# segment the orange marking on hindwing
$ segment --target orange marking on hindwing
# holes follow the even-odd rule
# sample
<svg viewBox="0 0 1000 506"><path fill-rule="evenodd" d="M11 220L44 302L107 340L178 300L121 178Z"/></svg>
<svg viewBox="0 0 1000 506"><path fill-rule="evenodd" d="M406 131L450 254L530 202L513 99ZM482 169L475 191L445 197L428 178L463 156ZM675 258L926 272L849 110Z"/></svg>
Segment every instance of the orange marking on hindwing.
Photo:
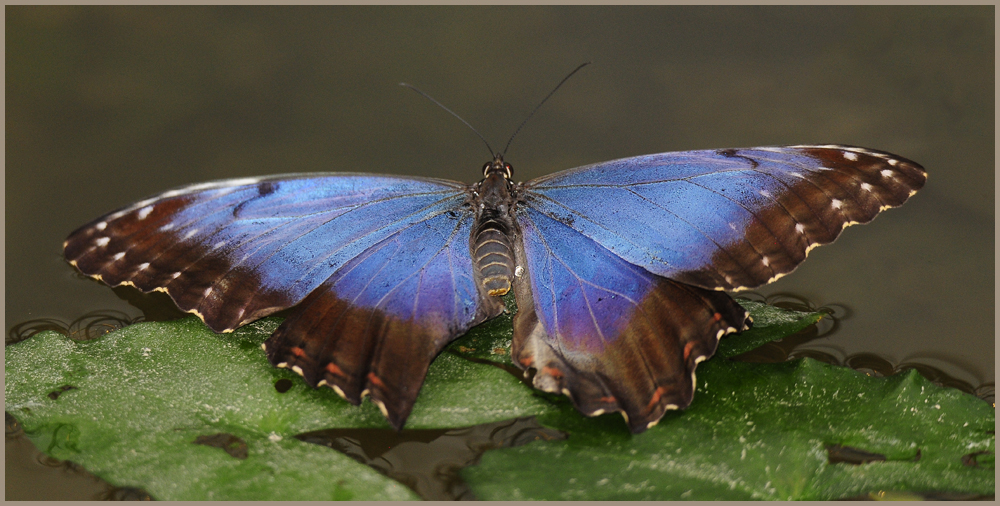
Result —
<svg viewBox="0 0 1000 506"><path fill-rule="evenodd" d="M347 376L338 366L331 362L326 365L326 370L330 373L337 376L345 377Z"/></svg>
<svg viewBox="0 0 1000 506"><path fill-rule="evenodd" d="M297 357L301 358L306 356L306 354L305 350L299 347L294 346L290 348L291 353Z"/></svg>
<svg viewBox="0 0 1000 506"><path fill-rule="evenodd" d="M719 321L723 318L722 317L721 313L716 312L713 316L713 319L718 322Z"/></svg>
<svg viewBox="0 0 1000 506"><path fill-rule="evenodd" d="M385 385L374 373L370 372L367 376L367 378L371 384L378 388L385 388Z"/></svg>
<svg viewBox="0 0 1000 506"><path fill-rule="evenodd" d="M534 363L534 358L532 357L527 357L519 360L520 363L525 367L531 367Z"/></svg>
<svg viewBox="0 0 1000 506"><path fill-rule="evenodd" d="M694 346L696 343L693 341L687 343L684 348L683 356L685 361L687 361L692 351Z"/></svg>
<svg viewBox="0 0 1000 506"><path fill-rule="evenodd" d="M558 369L546 366L542 367L542 373L550 375L557 379L562 378L564 373Z"/></svg>
<svg viewBox="0 0 1000 506"><path fill-rule="evenodd" d="M651 410L655 406L666 391L666 387L661 386L657 388L652 397L651 400L647 406L646 411Z"/></svg>
<svg viewBox="0 0 1000 506"><path fill-rule="evenodd" d="M606 396L604 397L599 398L600 403L601 402L610 404L615 403L616 403L616 398L612 396Z"/></svg>

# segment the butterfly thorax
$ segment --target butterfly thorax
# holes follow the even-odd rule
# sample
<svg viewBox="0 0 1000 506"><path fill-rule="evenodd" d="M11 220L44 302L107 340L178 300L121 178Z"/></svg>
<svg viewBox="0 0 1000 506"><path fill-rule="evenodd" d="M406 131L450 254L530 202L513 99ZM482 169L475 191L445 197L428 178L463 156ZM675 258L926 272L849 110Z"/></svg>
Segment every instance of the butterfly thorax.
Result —
<svg viewBox="0 0 1000 506"><path fill-rule="evenodd" d="M470 241L481 285L490 296L504 296L510 289L514 274L514 267L512 237L514 230L514 224L511 213L513 200L511 194L511 166L503 161L502 156L498 155L483 167L485 178L475 186L473 201L476 211L476 221Z"/></svg>

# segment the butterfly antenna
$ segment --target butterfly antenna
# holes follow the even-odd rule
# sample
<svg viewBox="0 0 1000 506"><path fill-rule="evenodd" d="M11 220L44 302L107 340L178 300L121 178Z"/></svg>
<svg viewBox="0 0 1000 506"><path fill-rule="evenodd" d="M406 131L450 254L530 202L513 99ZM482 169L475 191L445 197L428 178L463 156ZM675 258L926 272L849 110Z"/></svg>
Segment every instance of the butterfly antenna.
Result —
<svg viewBox="0 0 1000 506"><path fill-rule="evenodd" d="M506 152L514 138L528 121L540 108L567 80L584 67L592 63L593 62L585 62L577 67L564 78L535 108L525 119L515 131L510 138L501 155L505 155Z"/></svg>
<svg viewBox="0 0 1000 506"><path fill-rule="evenodd" d="M490 152L491 157L495 157L495 152L483 136L470 124L459 115L448 108L426 93L412 85L405 83L399 83L401 86L406 87L420 94L457 118L474 132L486 145Z"/></svg>

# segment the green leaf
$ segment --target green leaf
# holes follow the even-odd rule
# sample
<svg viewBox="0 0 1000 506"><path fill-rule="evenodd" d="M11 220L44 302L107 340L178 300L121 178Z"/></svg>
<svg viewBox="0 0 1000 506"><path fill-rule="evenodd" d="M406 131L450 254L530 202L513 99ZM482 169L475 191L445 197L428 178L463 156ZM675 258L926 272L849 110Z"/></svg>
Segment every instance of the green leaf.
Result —
<svg viewBox="0 0 1000 506"><path fill-rule="evenodd" d="M43 332L6 349L6 410L17 418L38 448L57 459L72 460L115 486L136 486L163 500L210 499L411 499L417 497L403 486L337 452L293 439L296 434L335 427L392 429L370 401L354 407L326 388L311 389L292 372L270 366L259 347L281 321L273 318L256 322L227 335L214 334L195 317L169 322L135 324L91 342L74 342L55 332ZM543 413L554 408L504 369L483 365L446 353L435 359L406 428L463 427ZM248 445L248 459L234 459L223 449L193 443L200 437L221 434L233 435ZM504 339L496 324L472 331L470 339ZM281 379L291 380L293 387L282 394L274 386Z"/></svg>
<svg viewBox="0 0 1000 506"><path fill-rule="evenodd" d="M262 499L305 500L414 499L412 491L346 456L291 437L298 432L335 423L368 426L385 423L377 409L344 409L348 404L331 392L310 389L299 380L289 393L278 393L273 382L292 375L267 364L258 346L276 326L276 321L260 321L230 336L216 336L194 317L174 322L137 324L90 342L74 342L55 332L44 332L6 349L6 410L22 422L25 431L40 450L56 458L74 461L116 486L135 486L147 490L154 498L167 500L216 499L239 500ZM223 449L194 443L199 436L227 433L247 444L247 458L235 458Z"/></svg>
<svg viewBox="0 0 1000 506"><path fill-rule="evenodd" d="M753 325L750 330L721 339L715 357L733 357L749 351L769 342L792 335L816 323L827 315L819 312L806 313L784 309L758 302L740 299L739 304L749 311L753 320Z"/></svg>
<svg viewBox="0 0 1000 506"><path fill-rule="evenodd" d="M693 405L683 412L668 413L657 426L637 436L591 424L567 411L538 418L542 423L571 433L568 441L544 442L486 453L478 465L464 469L461 474L480 499L548 500L784 499L815 500L845 498L886 490L939 491L994 494L994 412L987 403L954 389L935 386L913 370L886 378L873 378L849 369L807 359L775 364L754 364L721 360L709 360L698 369L700 381ZM859 465L829 462L827 447L835 444L883 455L886 460ZM963 457L979 451L989 452L978 468L962 464Z"/></svg>
<svg viewBox="0 0 1000 506"><path fill-rule="evenodd" d="M311 389L290 371L270 367L259 347L280 321L266 318L228 335L215 335L194 317L172 322L136 324L93 341L75 342L49 331L6 349L6 410L17 418L36 445L51 456L74 461L114 485L141 487L158 499L415 499L410 490L333 450L297 440L294 435L330 428L388 428L386 421L370 401L355 408L328 389ZM533 443L521 448L542 451L537 462L510 461L513 469L500 475L482 471L517 453L488 451L482 467L469 469L473 491L481 498L510 498L504 490L518 489L526 497L535 497L532 484L596 459L611 466L644 468L671 461L659 453L680 448L687 459L699 458L707 476L734 465L713 453L727 448L733 435L720 429L707 430L705 419L713 409L740 409L754 391L761 393L754 401L775 410L762 418L778 418L788 399L781 391L784 372L756 364L740 364L713 358L698 369L699 391L689 411L667 414L660 426L637 437L630 436L619 415L583 418L564 397L540 393L528 387L510 361L511 322L509 313L470 332L435 359L407 425L407 429L463 427L528 416L571 433L569 442ZM729 356L804 328L820 316L793 312L768 313L769 309L742 302L750 309L755 320L754 330L723 339L718 354ZM763 489L794 478L799 470L769 464L778 443L757 446L763 456L747 458L764 466L765 474L747 472L739 479ZM543 480L536 487L575 497L644 497L568 484L556 485ZM714 497L712 490L730 490L727 481L707 478L694 481L700 494ZM992 437L975 461L992 470ZM653 473L648 477L659 494L674 477ZM880 452L859 436L840 444ZM795 409L809 410L818 400L796 399ZM292 388L280 394L274 383L291 379ZM835 475L829 479L857 483L856 477ZM659 439L675 432L684 438L664 442ZM594 465L591 472L606 472L608 468ZM542 473L543 463L557 470ZM957 417L950 407L941 411Z"/></svg>

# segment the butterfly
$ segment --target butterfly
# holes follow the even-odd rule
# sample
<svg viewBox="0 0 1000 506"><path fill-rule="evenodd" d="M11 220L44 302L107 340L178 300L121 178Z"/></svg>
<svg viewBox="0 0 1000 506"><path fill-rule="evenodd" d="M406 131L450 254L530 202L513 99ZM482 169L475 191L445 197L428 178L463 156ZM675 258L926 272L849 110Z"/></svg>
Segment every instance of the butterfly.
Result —
<svg viewBox="0 0 1000 506"><path fill-rule="evenodd" d="M517 302L511 357L540 390L565 394L584 416L620 412L635 434L655 425L667 410L685 408L692 402L697 363L712 356L721 336L748 329L749 314L726 293L761 286L793 271L813 247L831 242L849 225L868 222L884 209L901 205L926 183L926 172L919 164L890 153L838 144L672 152L627 158L567 170L522 183L514 181L512 168L499 153L483 166L483 179L473 184L430 178L344 173L297 174L208 182L170 190L107 214L74 231L64 243L65 258L80 271L109 285L167 292L180 309L196 314L215 332L227 332L283 309L293 308L263 346L270 364L291 369L314 387L327 386L355 405L369 395L395 429L403 428L431 363L444 347L476 325L504 312L502 296L513 290Z"/></svg>

